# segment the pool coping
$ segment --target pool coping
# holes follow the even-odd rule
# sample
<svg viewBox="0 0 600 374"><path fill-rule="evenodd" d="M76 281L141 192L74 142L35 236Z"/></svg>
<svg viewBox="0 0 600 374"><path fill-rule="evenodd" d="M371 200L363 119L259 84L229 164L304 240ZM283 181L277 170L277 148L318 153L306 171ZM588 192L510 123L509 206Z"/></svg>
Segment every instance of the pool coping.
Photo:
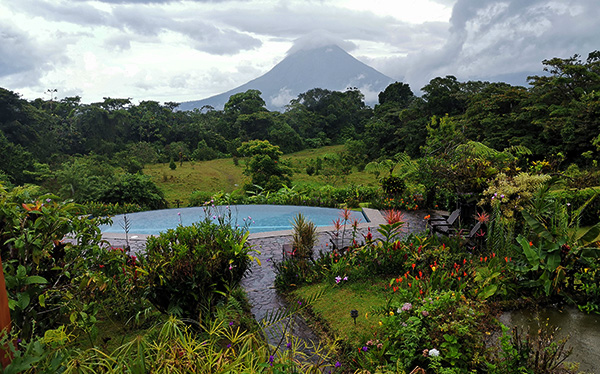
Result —
<svg viewBox="0 0 600 374"><path fill-rule="evenodd" d="M364 216L369 222L361 222L357 225L359 229L376 228L380 225L387 223L379 210L368 208L362 208L362 212ZM294 230L282 230L280 231L272 231L268 232L252 233L249 235L249 239L259 239L286 236L291 236ZM102 235L103 239L110 241L111 240L125 240L126 236L125 233L103 233ZM128 241L146 241L147 237L154 236L151 234L144 234L128 233ZM335 231L335 226L323 226L317 228L317 232L319 233Z"/></svg>

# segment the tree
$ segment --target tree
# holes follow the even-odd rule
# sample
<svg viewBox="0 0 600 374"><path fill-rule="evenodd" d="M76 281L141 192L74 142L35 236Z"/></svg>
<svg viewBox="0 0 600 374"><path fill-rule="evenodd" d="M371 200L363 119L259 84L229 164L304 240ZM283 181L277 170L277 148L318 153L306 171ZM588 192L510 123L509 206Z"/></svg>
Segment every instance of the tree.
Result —
<svg viewBox="0 0 600 374"><path fill-rule="evenodd" d="M6 175L10 182L19 185L30 182L33 182L33 178L28 175L26 171L33 172L35 160L31 153L26 150L20 145L11 143L0 130L0 158L3 162L0 162L0 172Z"/></svg>
<svg viewBox="0 0 600 374"><path fill-rule="evenodd" d="M423 98L426 102L426 108L430 116L434 115L441 116L447 114L451 116L456 115L463 114L467 108L470 97L479 92L487 86L490 82L473 81L469 81L465 83L459 82L456 77L449 75L445 77L437 77L431 80L427 85L422 88L423 93Z"/></svg>
<svg viewBox="0 0 600 374"><path fill-rule="evenodd" d="M524 109L532 104L532 94L523 87L514 86L504 83L491 83L484 89L471 97L469 106L462 122L466 124L465 134L471 140L478 141L497 150L501 150L513 146L527 146L534 154L541 155L545 153L544 145L538 135L544 130L540 125L533 123L533 113Z"/></svg>
<svg viewBox="0 0 600 374"><path fill-rule="evenodd" d="M60 170L56 171L56 178L60 188L59 192L61 197L72 199L79 203L91 201L100 201L104 192L114 180L115 176L115 171L107 162L100 157L96 156L87 156L75 158L63 163Z"/></svg>
<svg viewBox="0 0 600 374"><path fill-rule="evenodd" d="M284 186L289 186L291 182L291 177L292 173L291 168L281 162L279 158L283 155L278 146L271 145L268 141L255 140L243 143L236 151L241 155L250 159L246 162L246 167L244 174L249 175L252 179L252 184L259 186L268 191L275 191Z"/></svg>
<svg viewBox="0 0 600 374"><path fill-rule="evenodd" d="M594 139L600 132L600 81L600 51L595 51L590 53L586 61L581 61L579 54L566 59L556 58L543 61L544 68L550 75L527 77L532 86L531 91L535 99L534 105L530 105L527 109L534 117L533 123L543 128L541 135L546 144L546 153L556 154L563 153L568 161L582 160L582 154L596 150L592 143Z"/></svg>
<svg viewBox="0 0 600 374"><path fill-rule="evenodd" d="M464 103L459 100L458 95L460 91L460 83L455 76L449 75L443 78L439 77L433 78L428 84L421 89L424 92L423 97L427 103L427 108L430 115L442 116L447 114L450 115L461 114L464 110Z"/></svg>
<svg viewBox="0 0 600 374"><path fill-rule="evenodd" d="M120 174L114 181L104 192L99 201L110 203L126 203L137 204L145 208L152 209L162 209L167 207L167 203L162 192L149 176L138 174Z"/></svg>
<svg viewBox="0 0 600 374"><path fill-rule="evenodd" d="M322 138L323 144L331 142L338 143L354 137L356 133L362 133L366 122L371 117L372 111L364 102L364 97L358 89L351 88L344 92L332 91L324 89L316 88L299 95L297 99L292 100L288 108L292 108L309 120L300 122L297 132L304 138ZM297 107L304 106L306 113Z"/></svg>
<svg viewBox="0 0 600 374"><path fill-rule="evenodd" d="M400 82L396 82L391 84L383 91L379 93L378 97L379 105L392 104L397 107L402 108L406 108L415 97L413 93L408 84Z"/></svg>
<svg viewBox="0 0 600 374"><path fill-rule="evenodd" d="M233 116L237 118L237 116L245 114L247 115L255 113L267 111L265 101L262 99L260 90L251 89L244 92L232 95L224 106L224 113L229 116Z"/></svg>

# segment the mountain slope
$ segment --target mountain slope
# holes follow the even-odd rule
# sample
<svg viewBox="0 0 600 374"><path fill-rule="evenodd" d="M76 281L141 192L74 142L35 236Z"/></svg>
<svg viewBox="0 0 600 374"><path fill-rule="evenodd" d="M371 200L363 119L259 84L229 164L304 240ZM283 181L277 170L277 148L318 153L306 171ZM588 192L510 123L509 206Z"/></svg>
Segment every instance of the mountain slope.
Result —
<svg viewBox="0 0 600 374"><path fill-rule="evenodd" d="M299 94L314 88L321 88L339 91L344 91L350 87L358 87L365 96L365 102L370 105L377 103L377 94L395 81L356 59L336 45L332 45L308 50L301 50L291 54L265 74L245 84L227 92L206 99L181 103L178 110L189 110L209 105L220 111L231 95L251 89L256 89L262 91L262 97L270 110L283 110L290 100L296 98Z"/></svg>

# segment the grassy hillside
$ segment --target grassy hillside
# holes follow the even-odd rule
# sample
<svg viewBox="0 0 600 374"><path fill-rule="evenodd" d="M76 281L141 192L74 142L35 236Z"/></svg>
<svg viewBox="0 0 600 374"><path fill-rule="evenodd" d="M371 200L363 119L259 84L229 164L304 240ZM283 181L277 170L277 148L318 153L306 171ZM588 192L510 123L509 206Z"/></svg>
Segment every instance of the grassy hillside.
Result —
<svg viewBox="0 0 600 374"><path fill-rule="evenodd" d="M235 166L232 158L195 162L183 162L182 167L178 162L176 170L171 170L168 163L148 165L143 170L144 174L151 176L164 193L167 200L172 206L177 199L183 201L183 205L187 205L190 194L194 191L201 191L216 192L221 191L230 192L241 187L251 179L243 174L244 161L240 160L239 166ZM341 185L351 183L359 185L376 185L376 181L373 175L363 172L354 172L345 178L327 177L317 175L309 176L305 171L307 163L311 160L328 154L332 154L342 150L343 146L330 146L317 149L304 150L293 154L286 155L282 158L289 162L294 170L293 185L312 185L317 186L327 184Z"/></svg>

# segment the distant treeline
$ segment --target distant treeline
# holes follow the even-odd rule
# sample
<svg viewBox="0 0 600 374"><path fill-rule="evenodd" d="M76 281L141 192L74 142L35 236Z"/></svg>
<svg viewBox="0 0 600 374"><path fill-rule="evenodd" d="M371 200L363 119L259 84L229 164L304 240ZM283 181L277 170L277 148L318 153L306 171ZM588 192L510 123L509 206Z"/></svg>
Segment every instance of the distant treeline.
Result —
<svg viewBox="0 0 600 374"><path fill-rule="evenodd" d="M346 143L361 162L390 158L402 151L414 159L435 151L435 147L425 146L429 132L448 118L455 124L451 134L441 134L439 147L474 140L497 150L518 146L529 148L532 159L555 158L566 164L577 163L583 166L596 158L600 144L600 51L593 51L585 61L578 56L544 60L544 74L529 77L530 88L479 81L460 82L454 76L436 77L422 88L423 96L418 98L407 84L399 82L392 84L379 94L379 104L372 108L365 105L363 95L356 89L339 92L316 88L301 94L291 102L283 113L268 111L259 91L251 90L231 96L222 111L207 107L192 111L179 111L175 102L143 101L135 105L130 98L106 98L101 102L83 105L79 96L55 100L24 100L15 92L0 88L0 181L14 185L38 182L54 171L62 169L77 155L97 155L130 173L135 173L148 163L210 159L236 155L236 149L245 141L256 139L267 140L286 153L333 144Z"/></svg>

